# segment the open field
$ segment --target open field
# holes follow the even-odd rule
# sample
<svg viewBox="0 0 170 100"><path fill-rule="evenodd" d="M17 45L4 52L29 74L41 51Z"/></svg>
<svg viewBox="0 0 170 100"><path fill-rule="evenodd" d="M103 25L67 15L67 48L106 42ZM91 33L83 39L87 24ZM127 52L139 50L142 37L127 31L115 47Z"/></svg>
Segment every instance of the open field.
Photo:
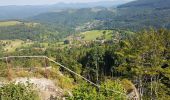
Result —
<svg viewBox="0 0 170 100"><path fill-rule="evenodd" d="M19 24L21 24L21 22L17 21L2 21L4 22L0 22L0 27L5 26L13 26Z"/></svg>
<svg viewBox="0 0 170 100"><path fill-rule="evenodd" d="M25 42L21 40L2 40L0 41L4 43L7 44L3 47L6 52L13 52L17 49L15 48L18 48L22 46L27 46L33 43L31 42Z"/></svg>
<svg viewBox="0 0 170 100"><path fill-rule="evenodd" d="M92 30L94 31L89 31L81 33L82 36L84 36L84 39L82 39L87 41L96 40L96 38L101 38L104 34L105 31L105 35L106 37L104 38L109 39L112 37L112 33L111 35L112 31L110 30Z"/></svg>
<svg viewBox="0 0 170 100"><path fill-rule="evenodd" d="M13 21L0 21L0 27L15 26L13 25L23 24L27 26L31 26L30 27L38 25L40 23L27 22Z"/></svg>

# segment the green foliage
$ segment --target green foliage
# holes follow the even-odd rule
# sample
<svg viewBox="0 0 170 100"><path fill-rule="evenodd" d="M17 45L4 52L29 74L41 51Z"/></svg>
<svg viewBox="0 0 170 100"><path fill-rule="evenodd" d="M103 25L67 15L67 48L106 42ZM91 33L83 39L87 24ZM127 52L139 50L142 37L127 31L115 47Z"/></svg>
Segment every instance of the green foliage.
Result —
<svg viewBox="0 0 170 100"><path fill-rule="evenodd" d="M92 81L95 83L100 84L104 87L107 87L104 82L108 82L105 80L109 78L115 79L120 78L125 79L123 78L129 79L121 81L122 86L127 90L127 93L131 93L134 88L138 88L139 92L144 99L155 99L157 98L162 99L165 97L169 97L170 91L169 93L170 85L170 60L169 62L170 56L170 32L164 29L156 30L151 29L147 31L146 30L136 33L130 33L120 30L114 32L115 40L111 41L111 43L97 44L93 43L89 43L85 46L77 47L71 47L73 46L60 48L52 44L56 44L54 42L50 42L49 48L45 50L39 49L34 48L45 48L38 43L26 48L25 47L23 51L19 51L19 50L11 55L45 55L49 56L70 69ZM81 97L94 98L96 94L100 94L100 98L105 98L104 92L105 93L111 94L109 92L101 89L97 89L93 87L88 88L91 90L85 90L89 86L85 84L84 88L80 86L77 91ZM27 58L28 62L22 60L18 62L15 58L14 62L10 61L10 64L14 66L18 66L27 68L32 67L44 66L44 60L39 60L37 61L33 59L28 59ZM73 80L62 78L64 77L56 77L58 76L57 72L49 71L49 78L56 79L56 83L59 82L61 83L57 85L63 88L67 88L71 87ZM74 79L74 82L78 84L83 81L75 75L62 68L58 69L64 74ZM37 76L45 77L46 72L45 74L43 70L39 72ZM0 68L4 69L5 63L1 61ZM92 90L93 91L94 97L86 92ZM81 94L81 90L85 91L85 93ZM2 71L1 75L4 76L4 71ZM107 88L112 88L109 84ZM142 95L141 90L145 91ZM20 75L24 77L24 74Z"/></svg>
<svg viewBox="0 0 170 100"><path fill-rule="evenodd" d="M148 92L143 94L143 97L149 98L154 97L156 98L160 98L163 97L159 94L159 90L161 91L161 87L160 83L168 87L166 90L166 88L162 88L166 91L170 88L169 85L169 78L170 80L169 73L169 60L170 56L169 53L170 53L169 49L170 37L169 38L170 32L168 31L163 29L159 30L154 30L152 29L148 31L143 31L136 34L132 34L129 36L124 36L124 35L117 38L117 42L112 45L104 44L99 46L97 45L92 45L88 47L77 48L66 50L61 52L60 56L57 56L57 61L62 62L68 66L73 63L66 64L71 61L72 61L83 66L79 70L80 74L84 76L90 80L96 83L104 82L106 78L111 77L113 78L118 77L130 79L133 83L134 81L136 85L134 86L131 82L126 80L122 81L123 86L125 87L128 93L132 92L135 86L141 88L147 91ZM160 92L165 95L169 96L169 92L165 92ZM69 67L73 70L74 70L76 66L72 67ZM151 95L152 93L152 97L148 96ZM125 38L120 38L122 37L127 37ZM63 61L67 61L68 62L63 62ZM142 87L140 87L141 85L142 83Z"/></svg>
<svg viewBox="0 0 170 100"><path fill-rule="evenodd" d="M122 75L130 77L133 79L135 78L139 78L137 79L140 83L139 84L145 85L145 89L146 87L149 94L153 95L149 98L154 98L156 95L156 98L160 98L161 96L158 91L160 90L161 84L160 86L158 85L162 83L159 83L160 79L162 81L169 80L169 76L167 76L169 65L169 45L166 45L170 43L169 38L170 32L167 31L162 29L157 31L152 29L149 31L145 31L137 34L133 37L129 39L124 40L120 42L120 48L117 48L117 52L116 55L118 55L120 60L119 60L121 64L120 65L116 67L116 70ZM144 77L146 77L150 80L152 80L145 83L143 82L146 81ZM148 94L144 94L144 95L149 97L149 95ZM168 97L168 92L167 95ZM166 76L166 80L165 78Z"/></svg>
<svg viewBox="0 0 170 100"><path fill-rule="evenodd" d="M101 88L99 93L101 93L103 95L104 99L105 100L126 100L127 99L126 90L125 89L119 80L114 81L108 80L106 80L101 86ZM114 92L115 91L117 92ZM118 92L120 93L117 93Z"/></svg>
<svg viewBox="0 0 170 100"><path fill-rule="evenodd" d="M4 50L3 49L3 45L4 44L0 43L0 57L2 57Z"/></svg>
<svg viewBox="0 0 170 100"><path fill-rule="evenodd" d="M27 85L21 84L22 83L17 84L11 83L6 85L5 85L1 87L0 88L0 99L3 100L40 100L40 99L36 91L34 90L33 89L32 85L28 83Z"/></svg>
<svg viewBox="0 0 170 100"><path fill-rule="evenodd" d="M2 40L6 40L11 39L9 40L16 39L25 40L29 39L27 40L39 41L56 40L57 40L58 36L57 37L58 33L56 30L55 30L51 28L49 28L45 26L40 24L36 24L26 23L23 22L23 23L10 26L4 26L0 27L0 35L1 35L0 39Z"/></svg>
<svg viewBox="0 0 170 100"><path fill-rule="evenodd" d="M73 97L70 97L67 99L72 100L97 100L95 99L99 96L96 95L98 95L96 90L97 89L92 86L90 86L87 84L84 85L81 85L76 89L73 91Z"/></svg>
<svg viewBox="0 0 170 100"><path fill-rule="evenodd" d="M74 90L73 91L73 97L70 97L67 99L72 100L126 100L127 96L126 98L126 92L122 86L119 81L115 81L107 80L106 82L102 83L101 87L100 88L96 88L87 84L80 85L79 87ZM122 93L124 94L117 93L113 91L111 90L114 90Z"/></svg>
<svg viewBox="0 0 170 100"><path fill-rule="evenodd" d="M87 53L84 59L83 58L83 63L85 63L85 65L84 65L86 68L84 72L84 74L85 72L87 76L92 76L90 77L89 78L89 79L97 83L98 83L100 79L101 81L103 77L102 77L104 74L104 52L105 52L103 48L101 47L97 47L97 46L93 48L88 52Z"/></svg>

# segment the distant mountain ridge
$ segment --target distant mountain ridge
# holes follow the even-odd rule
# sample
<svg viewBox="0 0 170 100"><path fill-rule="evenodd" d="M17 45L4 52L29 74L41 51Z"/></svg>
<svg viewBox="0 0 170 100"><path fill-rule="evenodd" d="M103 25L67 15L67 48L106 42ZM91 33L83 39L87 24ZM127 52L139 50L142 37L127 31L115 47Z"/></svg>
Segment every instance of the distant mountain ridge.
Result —
<svg viewBox="0 0 170 100"><path fill-rule="evenodd" d="M170 0L136 0L131 2L118 6L118 8L124 8L135 7L139 8L142 7L157 8L166 7L170 7Z"/></svg>
<svg viewBox="0 0 170 100"><path fill-rule="evenodd" d="M121 1L116 3L113 1L101 1L99 2L83 3L59 3L52 5L43 5L35 6L29 5L17 6L13 5L5 6L0 6L0 20L13 19L23 19L33 16L43 13L57 11L63 9L78 9L85 8L102 7L115 7L125 2L121 2Z"/></svg>
<svg viewBox="0 0 170 100"><path fill-rule="evenodd" d="M70 11L72 10L67 10L59 12L55 12L45 13L35 16L31 18L34 22L35 21L56 25L58 28L58 25L68 26L72 28L83 26L86 28L88 27L95 26L94 29L110 29L119 28L123 29L140 30L146 28L152 27L159 28L170 28L170 0L137 0L126 4L121 5L116 8L98 8L98 12L93 12L92 8L86 8ZM96 22L97 20L97 25L92 22Z"/></svg>
<svg viewBox="0 0 170 100"><path fill-rule="evenodd" d="M77 9L82 8L86 8L101 7L110 7L115 6L115 7L123 3L119 2L116 3L112 1L99 1L101 2L97 2L85 3L64 3L60 2L62 3L58 3L54 5L52 5L58 8L73 8L71 9L79 8Z"/></svg>
<svg viewBox="0 0 170 100"><path fill-rule="evenodd" d="M106 7L94 7L86 8L80 5L73 7L79 7L77 8L70 8L74 6L73 5L67 6L70 4L58 4L51 6L48 9L48 6L30 7L33 9L31 10L27 10L29 9L31 8L27 7L28 9L26 10L24 9L20 12L25 12L23 14L28 17L28 15L30 15L27 11L32 11L32 15L34 14L34 17L30 16L27 20L44 24L48 24L48 26L54 27L57 31L66 33L68 34L73 33L73 31L78 29L79 30L84 29L88 30L89 29L112 29L119 28L123 29L140 30L146 28L152 27L159 28L170 28L170 0L137 0L126 4L121 5L116 8L112 7L104 8ZM44 9L42 13L38 11L41 9L40 11L42 11L42 9ZM20 13L18 12L16 18ZM0 15L3 15L3 13L0 13ZM61 8L65 8L66 9L61 9ZM99 4L94 4L97 5ZM8 13L11 14L13 13ZM20 16L23 17L22 15ZM0 10L2 12L1 9Z"/></svg>
<svg viewBox="0 0 170 100"><path fill-rule="evenodd" d="M137 0L132 2L118 6L118 11L120 13L116 15L113 22L115 22L115 20L119 21L121 21L119 22L124 24L120 25L126 28L128 28L130 27L134 29L139 29L151 27L160 28L170 28L170 0Z"/></svg>

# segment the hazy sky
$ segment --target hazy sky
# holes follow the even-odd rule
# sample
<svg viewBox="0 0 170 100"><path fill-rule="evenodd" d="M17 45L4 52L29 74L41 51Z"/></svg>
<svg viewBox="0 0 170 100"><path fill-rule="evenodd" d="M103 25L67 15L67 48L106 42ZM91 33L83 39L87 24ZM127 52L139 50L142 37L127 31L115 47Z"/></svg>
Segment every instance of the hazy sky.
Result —
<svg viewBox="0 0 170 100"><path fill-rule="evenodd" d="M54 4L60 2L71 3L75 3L82 2L80 3L85 2L90 2L105 1L114 1L115 3L120 2L118 3L123 2L124 3L125 2L134 1L132 0L0 0L0 5L39 5L50 4Z"/></svg>

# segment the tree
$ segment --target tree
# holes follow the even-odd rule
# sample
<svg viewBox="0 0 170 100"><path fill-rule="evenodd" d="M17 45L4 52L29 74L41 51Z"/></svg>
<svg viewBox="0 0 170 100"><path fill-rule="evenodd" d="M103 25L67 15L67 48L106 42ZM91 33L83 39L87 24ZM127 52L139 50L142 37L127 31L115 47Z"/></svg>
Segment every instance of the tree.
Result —
<svg viewBox="0 0 170 100"><path fill-rule="evenodd" d="M150 92L150 97L152 100L158 98L159 98L160 95L158 93L160 84L159 86L159 84L161 79L161 74L163 70L166 71L161 67L166 64L169 66L167 59L164 54L165 54L165 51L170 50L166 47L165 43L166 45L165 40L167 43L167 34L170 34L170 33L167 32L162 30L163 31L159 31L151 29L150 31L144 31L137 34L133 37L129 39L124 40L120 43L121 47L121 49L118 49L117 54L122 60L121 59L121 64L117 67L117 71L121 73L123 73L123 75L130 76L136 83L141 97L148 95L149 98L148 92L149 94ZM147 87L147 94L144 94L144 87Z"/></svg>
<svg viewBox="0 0 170 100"><path fill-rule="evenodd" d="M83 62L84 62L84 66L86 70L87 68L88 72L89 73L87 73L89 77L88 78L93 81L97 83L99 83L100 80L102 80L104 73L104 53L105 53L103 48L101 47L95 47L89 51L86 55Z"/></svg>

